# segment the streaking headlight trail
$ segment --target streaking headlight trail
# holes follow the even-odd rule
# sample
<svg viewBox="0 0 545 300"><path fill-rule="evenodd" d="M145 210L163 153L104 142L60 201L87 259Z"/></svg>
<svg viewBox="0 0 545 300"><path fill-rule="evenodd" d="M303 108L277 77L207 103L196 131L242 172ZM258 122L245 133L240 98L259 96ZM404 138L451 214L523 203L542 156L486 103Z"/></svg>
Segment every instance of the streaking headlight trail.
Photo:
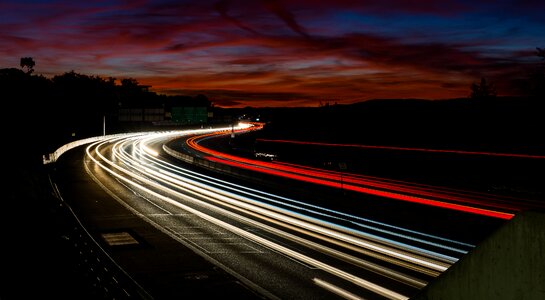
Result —
<svg viewBox="0 0 545 300"><path fill-rule="evenodd" d="M144 133L115 137L94 142L86 148L88 172L92 173L98 168L123 185L146 197L134 197L129 205L135 210L139 210L138 201L153 205L167 212L173 207L272 251L316 269L319 275L310 279L311 283L343 297L357 300L359 292L352 290L348 291L320 277L323 272L369 292L391 299L407 299L411 296L388 286L383 286L378 278L382 277L406 287L400 290L418 290L447 269L474 246L469 244L341 212L223 180L185 168L162 156L162 144L182 136L199 136L217 133L226 134L234 130L241 131L259 129L253 124L242 123L238 126L226 128ZM371 279L362 276L366 271L375 274ZM138 215L145 218L146 212L140 211ZM170 226L155 222L154 226Z"/></svg>

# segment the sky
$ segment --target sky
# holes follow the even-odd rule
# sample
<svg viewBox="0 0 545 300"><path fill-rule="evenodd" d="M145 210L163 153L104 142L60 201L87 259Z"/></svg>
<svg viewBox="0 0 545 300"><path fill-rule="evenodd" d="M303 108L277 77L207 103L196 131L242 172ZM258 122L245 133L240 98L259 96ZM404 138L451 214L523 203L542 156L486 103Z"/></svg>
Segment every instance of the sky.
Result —
<svg viewBox="0 0 545 300"><path fill-rule="evenodd" d="M0 0L0 68L19 67L20 58L30 56L36 61L35 73L50 77L71 71L94 76L136 79L159 94L176 95L204 94L218 106L227 107L262 106L316 106L327 103L347 104L372 99L395 98L416 98L436 100L469 96L471 82L478 82L482 76L495 84L499 95L515 94L514 79L526 76L538 59L535 47L545 48L545 1L477 1L426 0L418 1L393 0L371 1L341 0L282 0L116 1L44 1Z"/></svg>

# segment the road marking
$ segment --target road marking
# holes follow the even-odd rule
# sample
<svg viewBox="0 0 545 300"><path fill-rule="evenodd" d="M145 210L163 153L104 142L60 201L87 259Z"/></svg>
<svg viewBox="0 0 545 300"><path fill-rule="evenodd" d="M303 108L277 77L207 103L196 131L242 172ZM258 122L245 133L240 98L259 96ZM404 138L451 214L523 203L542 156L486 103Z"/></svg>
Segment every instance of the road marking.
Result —
<svg viewBox="0 0 545 300"><path fill-rule="evenodd" d="M114 233L105 233L101 234L102 237L106 242L109 246L132 245L138 245L139 243L130 233L126 232L116 232Z"/></svg>
<svg viewBox="0 0 545 300"><path fill-rule="evenodd" d="M216 231L212 233L205 232L204 227L196 226L177 226L173 227L171 226L166 228L177 236L192 244L207 253L232 253L232 248L237 249L237 253L254 253L259 254L264 253L245 242L246 240L236 236L228 235L227 233L218 231L208 227L205 229ZM224 249L228 247L231 249Z"/></svg>

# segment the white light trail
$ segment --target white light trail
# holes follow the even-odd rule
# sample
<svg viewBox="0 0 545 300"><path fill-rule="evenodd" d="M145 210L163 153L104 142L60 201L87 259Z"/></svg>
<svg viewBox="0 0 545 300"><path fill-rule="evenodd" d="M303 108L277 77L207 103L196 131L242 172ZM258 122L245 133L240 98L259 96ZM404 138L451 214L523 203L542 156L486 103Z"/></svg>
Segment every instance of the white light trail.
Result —
<svg viewBox="0 0 545 300"><path fill-rule="evenodd" d="M393 239L337 224L291 210L306 211L314 215L319 215L348 222L358 226L396 237L415 241L448 250L464 252L463 250L429 241L429 238L451 243L458 242L354 216L248 188L190 171L168 163L160 158L160 150L151 145L185 135L199 134L220 130L232 130L229 128L158 132L113 138L91 144L87 149L87 156L98 166L117 179L146 193L250 240L342 278L371 291L391 299L408 299L408 297L288 248L277 243L256 235L189 205L191 203L211 210L230 219L247 224L358 266L416 288L423 288L427 283L422 280L365 260L279 229L279 226L331 244L435 277L447 269L457 259L448 255L416 247ZM386 229L361 223L363 222L414 234L411 238ZM102 152L107 143L112 144L112 156L109 160ZM251 124L240 124L236 129L250 128ZM319 281L321 286L331 288L325 281ZM274 228L266 223L275 224Z"/></svg>
<svg viewBox="0 0 545 300"><path fill-rule="evenodd" d="M316 278L313 279L313 280L315 284L346 299L351 300L364 300L364 298L362 298L336 286L330 283L320 279Z"/></svg>

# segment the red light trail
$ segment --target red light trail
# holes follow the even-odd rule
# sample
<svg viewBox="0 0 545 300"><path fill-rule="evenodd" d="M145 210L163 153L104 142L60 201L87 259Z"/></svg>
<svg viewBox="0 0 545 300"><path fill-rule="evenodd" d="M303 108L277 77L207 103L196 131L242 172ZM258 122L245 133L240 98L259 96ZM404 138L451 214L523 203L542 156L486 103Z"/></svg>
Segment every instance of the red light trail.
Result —
<svg viewBox="0 0 545 300"><path fill-rule="evenodd" d="M276 143L298 144L307 145L314 145L332 147L348 147L368 149L393 150L424 152L447 153L453 154L470 155L480 155L489 156L508 157L527 158L534 159L545 159L545 156L541 155L520 154L514 153L503 153L491 152L471 151L457 150L437 149L415 148L404 147L384 146L367 145L349 144L337 144L316 142L285 140L257 139L256 141Z"/></svg>
<svg viewBox="0 0 545 300"><path fill-rule="evenodd" d="M455 192L442 190L428 186L397 183L386 180L367 177L357 174L343 173L341 182L339 172L330 171L293 164L265 162L236 156L211 149L198 144L199 140L212 136L226 135L231 132L220 132L191 137L185 141L192 148L208 155L205 159L215 162L258 172L336 188L342 188L347 190L386 198L448 209L508 220L514 216L513 211L519 211L517 207L503 203L494 203L492 209L488 208L492 205L487 200L493 201L494 199L479 196L466 199L460 191ZM258 123L257 126L249 128L250 131L260 129L263 125ZM497 211L493 209L508 210L512 212ZM476 206L470 206L465 204L471 204Z"/></svg>

